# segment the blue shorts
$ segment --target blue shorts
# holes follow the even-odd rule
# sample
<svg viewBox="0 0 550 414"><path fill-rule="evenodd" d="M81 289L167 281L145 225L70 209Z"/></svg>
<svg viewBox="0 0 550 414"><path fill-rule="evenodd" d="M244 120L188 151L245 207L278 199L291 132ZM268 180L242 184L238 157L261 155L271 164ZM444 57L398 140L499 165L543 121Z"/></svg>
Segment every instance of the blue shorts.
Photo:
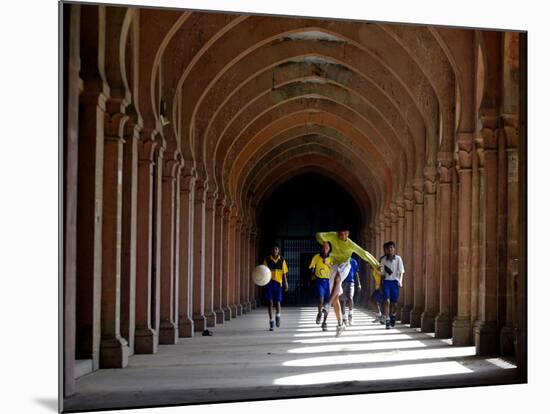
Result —
<svg viewBox="0 0 550 414"><path fill-rule="evenodd" d="M372 299L376 302L381 304L384 300L384 297L382 293L379 289L375 289L371 296Z"/></svg>
<svg viewBox="0 0 550 414"><path fill-rule="evenodd" d="M278 282L275 280L271 280L264 288L264 298L266 301L281 302L282 302L282 285Z"/></svg>
<svg viewBox="0 0 550 414"><path fill-rule="evenodd" d="M384 299L388 300L389 299L391 303L397 303L399 295L399 285L397 280L384 280L383 283Z"/></svg>
<svg viewBox="0 0 550 414"><path fill-rule="evenodd" d="M315 290L316 296L319 299L323 299L325 303L329 303L331 295L330 292L330 286L329 279L327 278L317 278L315 286Z"/></svg>

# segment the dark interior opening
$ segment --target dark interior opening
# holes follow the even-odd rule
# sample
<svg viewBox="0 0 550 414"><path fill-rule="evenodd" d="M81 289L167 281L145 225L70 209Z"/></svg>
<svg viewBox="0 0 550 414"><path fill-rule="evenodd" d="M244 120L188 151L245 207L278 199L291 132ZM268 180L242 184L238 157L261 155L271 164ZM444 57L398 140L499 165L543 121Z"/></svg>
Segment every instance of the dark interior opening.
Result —
<svg viewBox="0 0 550 414"><path fill-rule="evenodd" d="M335 231L343 221L351 226L350 237L356 241L361 224L361 216L356 202L346 189L331 179L320 174L308 173L291 179L275 190L265 202L260 213L260 239L258 264L270 253L273 243L279 244L282 255L287 262L289 270L288 279L289 291L284 293L283 300L284 304L307 305L314 303L308 267L312 257L321 249L315 238L315 233L321 231Z"/></svg>

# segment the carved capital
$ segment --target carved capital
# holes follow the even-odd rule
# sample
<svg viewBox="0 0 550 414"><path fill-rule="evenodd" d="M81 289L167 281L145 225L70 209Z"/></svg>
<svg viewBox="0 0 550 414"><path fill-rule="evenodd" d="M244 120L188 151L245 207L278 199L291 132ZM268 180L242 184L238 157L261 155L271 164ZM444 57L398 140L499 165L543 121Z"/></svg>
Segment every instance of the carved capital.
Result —
<svg viewBox="0 0 550 414"><path fill-rule="evenodd" d="M413 210L414 202L414 191L412 187L413 186L407 186L404 193L404 207L406 211L411 211Z"/></svg>
<svg viewBox="0 0 550 414"><path fill-rule="evenodd" d="M424 190L425 194L435 194L436 190L436 183L437 171L435 167L433 166L426 166L424 169Z"/></svg>
<svg viewBox="0 0 550 414"><path fill-rule="evenodd" d="M197 177L195 180L195 190L194 195L195 203L205 203L206 199L206 193L208 189L208 185L207 180Z"/></svg>
<svg viewBox="0 0 550 414"><path fill-rule="evenodd" d="M440 183L446 184L450 183L452 175L452 170L451 172L453 161L451 152L439 152L438 155L438 170Z"/></svg>
<svg viewBox="0 0 550 414"><path fill-rule="evenodd" d="M180 192L189 192L193 189L196 175L195 170L190 164L186 162L183 166L180 171Z"/></svg>
<svg viewBox="0 0 550 414"><path fill-rule="evenodd" d="M414 200L416 204L423 204L423 190L424 184L422 179L415 179L413 184L413 188Z"/></svg>
<svg viewBox="0 0 550 414"><path fill-rule="evenodd" d="M210 211L214 209L216 205L217 195L217 191L213 191L209 189L206 194L206 210Z"/></svg>
<svg viewBox="0 0 550 414"><path fill-rule="evenodd" d="M473 134L469 133L462 133L458 135L457 143L458 165L460 169L471 169L472 165L472 154L474 143L474 139Z"/></svg>
<svg viewBox="0 0 550 414"><path fill-rule="evenodd" d="M178 170L180 165L179 161L176 154L172 152L168 152L164 154L163 161L163 167L162 171L163 175L163 179L175 179Z"/></svg>
<svg viewBox="0 0 550 414"><path fill-rule="evenodd" d="M405 203L404 196L398 196L396 200L397 216L399 218L403 218L405 213Z"/></svg>
<svg viewBox="0 0 550 414"><path fill-rule="evenodd" d="M155 150L158 142L154 139L140 139L138 142L138 154L139 162L146 162L153 163L154 159Z"/></svg>
<svg viewBox="0 0 550 414"><path fill-rule="evenodd" d="M503 137L506 141L506 149L517 149L519 144L519 116L516 114L501 114L502 123L503 127L502 128Z"/></svg>
<svg viewBox="0 0 550 414"><path fill-rule="evenodd" d="M104 135L106 136L123 138L124 134L125 125L129 118L129 117L123 113L119 112L115 113L104 112Z"/></svg>
<svg viewBox="0 0 550 414"><path fill-rule="evenodd" d="M483 145L484 151L496 150L498 146L498 137L499 121L499 117L493 115L487 116L482 116L480 122L481 120L481 127L480 136L483 141Z"/></svg>
<svg viewBox="0 0 550 414"><path fill-rule="evenodd" d="M396 223L398 219L398 207L396 202L391 202L390 205L389 209L390 211L390 219L391 223Z"/></svg>

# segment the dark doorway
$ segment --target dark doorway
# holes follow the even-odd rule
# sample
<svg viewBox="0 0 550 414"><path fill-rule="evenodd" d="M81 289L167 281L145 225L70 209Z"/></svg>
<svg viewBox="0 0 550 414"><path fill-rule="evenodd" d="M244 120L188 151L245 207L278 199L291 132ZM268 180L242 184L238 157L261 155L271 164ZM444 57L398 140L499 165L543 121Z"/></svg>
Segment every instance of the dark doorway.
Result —
<svg viewBox="0 0 550 414"><path fill-rule="evenodd" d="M358 241L358 232L361 227L361 218L357 204L349 193L336 182L320 174L308 173L291 179L274 191L264 204L260 214L260 246L258 261L261 262L265 256L269 255L272 246L275 242L281 246L281 253L287 262L289 269L288 281L290 290L284 294L283 300L285 304L314 304L312 293L308 267L311 259L321 249L315 238L315 233L321 231L335 231L342 221L348 222L351 227L351 238Z"/></svg>

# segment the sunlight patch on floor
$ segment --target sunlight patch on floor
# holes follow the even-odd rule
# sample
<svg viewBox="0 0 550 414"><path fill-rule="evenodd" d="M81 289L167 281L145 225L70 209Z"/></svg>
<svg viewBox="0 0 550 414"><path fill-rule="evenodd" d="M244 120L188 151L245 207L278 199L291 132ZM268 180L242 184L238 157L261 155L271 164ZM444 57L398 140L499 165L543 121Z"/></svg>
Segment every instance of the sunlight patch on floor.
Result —
<svg viewBox="0 0 550 414"><path fill-rule="evenodd" d="M308 358L285 361L282 366L311 367L315 366L336 365L370 363L383 363L388 362L417 360L424 359L453 358L475 356L475 347L457 347L453 348L442 348L434 349L412 350L397 351L370 353L350 355L342 355Z"/></svg>
<svg viewBox="0 0 550 414"><path fill-rule="evenodd" d="M448 362L441 362L418 364L402 365L390 367L352 369L332 371L324 371L320 372L296 375L279 378L274 381L274 385L286 385L290 386L311 385L355 381L372 381L396 379L428 377L433 376L443 376L470 373L473 371L456 362L450 361Z"/></svg>
<svg viewBox="0 0 550 414"><path fill-rule="evenodd" d="M417 340L411 340L401 343L391 342L370 343L348 344L335 344L318 346L297 348L288 350L288 353L303 354L313 353L334 352L360 351L375 350L395 349L418 348L428 347L427 345Z"/></svg>
<svg viewBox="0 0 550 414"><path fill-rule="evenodd" d="M386 330L385 328L371 329L364 329L364 327L357 327L355 330L354 327L347 327L344 333L345 336L359 336L357 335L381 336L383 335L385 339L394 338L392 337L402 335L406 333L403 333L397 329ZM314 332L300 333L292 335L296 338L311 338L326 335L326 332L323 332L320 327L318 330ZM409 335L411 334L417 337L422 336L414 332L412 333L408 332L405 334Z"/></svg>
<svg viewBox="0 0 550 414"><path fill-rule="evenodd" d="M484 360L490 363L503 369L510 369L517 368L517 366L510 363L502 359L498 358L492 358Z"/></svg>
<svg viewBox="0 0 550 414"><path fill-rule="evenodd" d="M319 338L307 339L296 340L292 341L293 343L312 344L318 343L351 342L363 342L384 341L388 341L388 335L381 334L379 335L370 334L370 335L355 335L351 336L346 334L349 332L345 331L343 336L335 338L334 335ZM399 340L412 339L410 335L404 334L391 334L391 340Z"/></svg>

